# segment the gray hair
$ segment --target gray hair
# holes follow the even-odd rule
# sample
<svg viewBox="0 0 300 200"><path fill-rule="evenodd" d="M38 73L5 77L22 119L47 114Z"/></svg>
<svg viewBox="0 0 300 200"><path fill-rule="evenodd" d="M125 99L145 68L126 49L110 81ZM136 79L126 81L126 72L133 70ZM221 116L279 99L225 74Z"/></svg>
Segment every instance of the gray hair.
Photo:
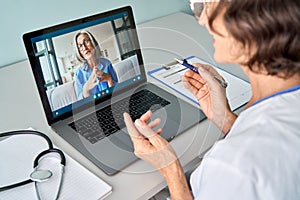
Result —
<svg viewBox="0 0 300 200"><path fill-rule="evenodd" d="M86 61L82 56L79 51L77 41L78 36L81 34L86 34L89 38L90 39L95 50L95 57L97 57L97 58L102 56L101 50L99 45L97 41L93 35L88 31L84 30L80 30L74 35L73 42L73 46L76 56L77 60L81 62L85 62Z"/></svg>

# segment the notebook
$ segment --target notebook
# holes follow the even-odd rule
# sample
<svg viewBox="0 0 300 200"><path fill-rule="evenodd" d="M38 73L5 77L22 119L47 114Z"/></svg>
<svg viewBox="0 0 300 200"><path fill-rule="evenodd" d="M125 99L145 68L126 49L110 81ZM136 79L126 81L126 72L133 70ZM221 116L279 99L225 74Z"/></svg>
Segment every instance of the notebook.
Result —
<svg viewBox="0 0 300 200"><path fill-rule="evenodd" d="M163 129L162 136L169 141L205 118L204 114L198 109L188 103L177 98L172 94L147 81L145 70L134 19L133 12L130 6L120 8L67 22L27 33L23 34L23 39L34 77L48 123L56 133L69 143L108 175L116 174L138 159L133 152L133 145L126 129L123 119L123 113L128 112L134 119L139 117L147 110L153 110L153 118L160 117L162 122L159 128Z"/></svg>
<svg viewBox="0 0 300 200"><path fill-rule="evenodd" d="M0 186L4 186L26 180L30 178L30 175L33 171L33 164L34 160L38 154L47 148L47 145L43 139L35 135L16 135L0 141L0 157L1 161L0 168ZM64 153L66 160L66 164L64 169L63 180L59 199L70 199L79 200L83 199L88 200L103 199L112 193L112 187L85 168L69 156L68 154ZM52 176L49 180L38 185L42 199L54 199L57 192L60 175L60 158L55 154L49 154L39 160L39 169L47 169L52 172ZM35 193L34 183L30 183L20 187L0 192L0 199L11 200L18 199L29 200L33 200L37 199L36 192Z"/></svg>

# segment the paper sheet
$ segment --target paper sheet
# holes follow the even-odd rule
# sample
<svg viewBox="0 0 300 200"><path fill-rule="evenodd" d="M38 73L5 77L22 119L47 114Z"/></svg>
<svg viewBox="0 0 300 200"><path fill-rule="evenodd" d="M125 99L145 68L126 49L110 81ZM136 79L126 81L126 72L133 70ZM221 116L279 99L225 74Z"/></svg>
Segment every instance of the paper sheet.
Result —
<svg viewBox="0 0 300 200"><path fill-rule="evenodd" d="M0 141L0 187L29 179L30 174L33 170L33 162L36 156L43 150L47 149L47 145L44 139L35 135L16 135ZM111 193L112 187L96 176L81 165L65 153L66 159L66 165L61 194L59 199L68 200L70 199L75 200L83 200L81 199L90 200L102 199ZM50 169L54 175L49 180L38 185L41 192L42 199L54 199L58 186L60 175L60 167L59 169L60 158L58 154L52 153L43 157L40 161L39 168L44 169ZM37 200L33 182L24 186L2 192L0 192L0 199L11 200L21 199L24 200Z"/></svg>
<svg viewBox="0 0 300 200"><path fill-rule="evenodd" d="M167 69L163 67L152 71L148 72L148 74L157 80L166 85L177 92L182 95L195 104L200 105L195 97L189 90L185 88L181 79L183 75L188 69L180 64L175 64L167 67ZM217 67L215 67L219 74L225 79L228 84L226 91L227 96L231 109L234 110L238 108L248 102L251 96L251 88L249 83ZM190 64L195 63L201 63L206 64L213 65L202 60L196 57L191 57L186 59Z"/></svg>

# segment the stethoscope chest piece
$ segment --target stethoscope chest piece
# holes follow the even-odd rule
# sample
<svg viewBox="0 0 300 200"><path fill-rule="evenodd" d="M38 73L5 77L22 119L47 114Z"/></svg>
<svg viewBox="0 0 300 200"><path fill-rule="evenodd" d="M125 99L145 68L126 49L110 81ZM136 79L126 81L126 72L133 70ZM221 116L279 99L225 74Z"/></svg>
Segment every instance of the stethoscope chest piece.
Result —
<svg viewBox="0 0 300 200"><path fill-rule="evenodd" d="M63 152L59 149L53 148L53 144L48 136L42 133L35 131L27 130L24 130L20 131L15 131L3 133L0 133L0 138L5 137L16 135L22 135L31 134L39 136L43 138L47 141L48 147L49 148L45 150L38 154L34 160L33 166L34 170L33 171L30 175L30 179L29 179L12 184L5 186L0 186L0 192L15 188L34 182L35 189L37 197L38 200L42 200L41 195L38 187L38 183L43 182L48 180L52 177L54 177L55 171L52 171L44 169L39 169L39 162L40 158L41 158L47 154L51 153L55 153L59 155L60 157L60 179L58 185L57 192L55 196L55 200L59 199L61 189L62 187L64 171L64 167L66 163L66 159Z"/></svg>
<svg viewBox="0 0 300 200"><path fill-rule="evenodd" d="M49 170L41 170L35 169L30 175L31 180L35 182L41 182L49 180L49 178L53 175L51 171Z"/></svg>

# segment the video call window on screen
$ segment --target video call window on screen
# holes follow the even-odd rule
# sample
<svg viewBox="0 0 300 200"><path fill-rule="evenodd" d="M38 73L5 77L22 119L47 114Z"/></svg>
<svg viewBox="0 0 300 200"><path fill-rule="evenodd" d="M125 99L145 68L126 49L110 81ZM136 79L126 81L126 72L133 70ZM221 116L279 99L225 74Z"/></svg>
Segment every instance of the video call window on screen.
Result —
<svg viewBox="0 0 300 200"><path fill-rule="evenodd" d="M101 86L97 86L91 91L89 99L94 99L99 98L112 92L116 85L128 84L133 81L140 78L140 72L138 60L136 53L136 46L131 31L131 26L126 14L116 16L112 19L96 23L92 25L88 24L75 25L72 29L67 29L58 33L51 33L45 38L40 38L33 42L33 47L35 50L35 56L41 67L45 84L44 86L46 91L50 106L54 116L58 114L58 110L63 109L68 106L85 98L81 95L80 82L84 83L84 79L82 74L86 73L85 68L88 66L83 54L84 54L86 49L93 45L98 47L99 52L96 56L100 64L99 68L111 76L114 81L112 86L107 83L101 83ZM80 31L87 31L90 35L79 44L74 37ZM94 40L96 40L96 46Z"/></svg>

